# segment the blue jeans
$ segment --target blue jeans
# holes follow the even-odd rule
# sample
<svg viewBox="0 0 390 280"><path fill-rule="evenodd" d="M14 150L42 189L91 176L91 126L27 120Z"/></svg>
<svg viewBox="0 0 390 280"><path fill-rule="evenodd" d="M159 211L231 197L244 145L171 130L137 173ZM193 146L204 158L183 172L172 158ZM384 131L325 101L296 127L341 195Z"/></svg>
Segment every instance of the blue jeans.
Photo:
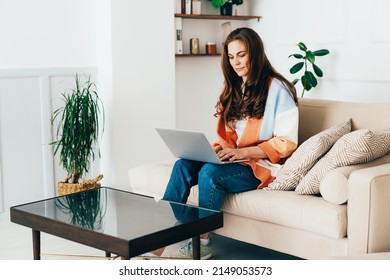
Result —
<svg viewBox="0 0 390 280"><path fill-rule="evenodd" d="M183 203L186 203L192 187L198 184L199 192L199 206L202 207L215 210L220 210L221 208L225 193L237 193L257 189L261 181L255 177L250 166L245 166L238 163L234 163L221 165L195 161L180 159L174 165L163 199L165 200Z"/></svg>

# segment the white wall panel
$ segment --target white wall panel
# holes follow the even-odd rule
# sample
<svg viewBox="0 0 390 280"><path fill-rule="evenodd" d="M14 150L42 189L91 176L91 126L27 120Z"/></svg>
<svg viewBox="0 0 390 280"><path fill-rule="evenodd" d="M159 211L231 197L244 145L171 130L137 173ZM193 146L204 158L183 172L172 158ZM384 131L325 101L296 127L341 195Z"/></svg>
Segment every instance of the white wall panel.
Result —
<svg viewBox="0 0 390 280"><path fill-rule="evenodd" d="M389 15L390 7L390 1L386 0L374 0L373 3L373 11L371 14L371 20L373 27L372 34L373 32L373 41L378 42L383 42L390 43L390 19Z"/></svg>
<svg viewBox="0 0 390 280"><path fill-rule="evenodd" d="M56 192L56 182L64 179L65 171L58 165L58 159L53 157L52 148L49 144L53 139L50 123L51 112L62 104L61 92L73 86L75 73L95 74L96 68L47 68L45 69L0 69L0 192L1 198L0 211L8 212L10 207L14 205L54 196ZM99 164L96 160L90 173L96 175Z"/></svg>
<svg viewBox="0 0 390 280"><path fill-rule="evenodd" d="M3 187L2 178L2 173L1 156L1 150L0 153L0 213L4 212L4 205L3 207L4 201ZM1 146L1 142L0 144Z"/></svg>
<svg viewBox="0 0 390 280"><path fill-rule="evenodd" d="M42 152L41 132L39 128L41 127L41 109L39 85L39 78L8 78L0 80L0 127L1 133L0 139L1 145L0 150L2 166L2 175L4 208L7 211L9 207L15 204L27 202L31 199L42 199L44 196L43 163Z"/></svg>

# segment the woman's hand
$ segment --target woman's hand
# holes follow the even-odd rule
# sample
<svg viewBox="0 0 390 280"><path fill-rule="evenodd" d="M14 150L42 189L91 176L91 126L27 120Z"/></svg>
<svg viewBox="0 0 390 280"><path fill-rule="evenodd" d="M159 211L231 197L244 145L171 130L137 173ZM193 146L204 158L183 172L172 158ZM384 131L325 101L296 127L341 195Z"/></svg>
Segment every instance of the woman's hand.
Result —
<svg viewBox="0 0 390 280"><path fill-rule="evenodd" d="M217 153L217 154L222 161L227 160L233 161L236 160L248 158L246 156L245 150L241 149L226 148L221 150Z"/></svg>
<svg viewBox="0 0 390 280"><path fill-rule="evenodd" d="M216 153L217 153L222 150L222 147L219 145L214 145L216 146L212 146L212 147Z"/></svg>
<svg viewBox="0 0 390 280"><path fill-rule="evenodd" d="M255 146L251 147L241 148L232 149L234 148L229 148L221 149L221 150L217 152L217 154L222 161L227 160L233 161L236 160L253 158L255 159L266 158L267 156L259 146Z"/></svg>

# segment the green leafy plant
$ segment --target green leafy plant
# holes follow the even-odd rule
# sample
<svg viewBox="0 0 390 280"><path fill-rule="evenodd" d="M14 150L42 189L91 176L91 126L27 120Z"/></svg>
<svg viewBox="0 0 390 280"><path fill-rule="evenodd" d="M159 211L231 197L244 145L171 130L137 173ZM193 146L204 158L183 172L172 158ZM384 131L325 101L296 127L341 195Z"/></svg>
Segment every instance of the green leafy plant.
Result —
<svg viewBox="0 0 390 280"><path fill-rule="evenodd" d="M227 1L228 3L228 0L208 0L212 2L212 4L215 8L219 8L223 6ZM243 4L243 0L232 0L232 4L235 5L239 5Z"/></svg>
<svg viewBox="0 0 390 280"><path fill-rule="evenodd" d="M304 74L298 79L294 79L293 83L294 85L301 81L303 88L301 96L303 98L305 90L308 91L317 86L318 82L315 76L319 77L323 77L323 72L315 63L316 57L328 55L330 52L326 49L322 49L314 51L309 50L304 43L301 42L297 45L304 54L292 54L288 57L293 57L303 61L297 63L291 67L290 72L291 74L295 74L304 68ZM310 63L315 74L307 68Z"/></svg>
<svg viewBox="0 0 390 280"><path fill-rule="evenodd" d="M79 179L89 170L91 161L95 159L95 149L97 149L100 158L100 151L97 144L100 132L103 133L104 127L104 108L96 90L96 86L90 79L90 77L86 77L83 83L76 73L75 80L75 88L71 89L70 92L66 91L62 93L64 106L54 111L51 121L52 127L55 120L58 120L56 135L56 140L50 144L54 146L54 156L59 152L60 156L60 163L67 172L67 177L64 183L78 183Z"/></svg>

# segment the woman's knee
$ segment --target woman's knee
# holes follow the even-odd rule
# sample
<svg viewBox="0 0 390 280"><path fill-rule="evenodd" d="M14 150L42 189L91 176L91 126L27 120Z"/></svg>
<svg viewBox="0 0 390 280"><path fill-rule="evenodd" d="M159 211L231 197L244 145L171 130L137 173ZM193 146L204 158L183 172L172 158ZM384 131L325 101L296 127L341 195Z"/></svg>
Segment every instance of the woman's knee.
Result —
<svg viewBox="0 0 390 280"><path fill-rule="evenodd" d="M221 166L220 165L212 164L205 164L202 168L199 173L199 184L205 184L203 183L215 185L217 182L220 175L220 170Z"/></svg>
<svg viewBox="0 0 390 280"><path fill-rule="evenodd" d="M183 159L178 159L175 163L173 169L184 170L188 170L197 169L196 166L199 165L197 162L189 160Z"/></svg>
<svg viewBox="0 0 390 280"><path fill-rule="evenodd" d="M173 168L176 169L182 169L182 168L187 166L188 165L187 161L188 162L187 160L179 159L175 161L174 166Z"/></svg>

